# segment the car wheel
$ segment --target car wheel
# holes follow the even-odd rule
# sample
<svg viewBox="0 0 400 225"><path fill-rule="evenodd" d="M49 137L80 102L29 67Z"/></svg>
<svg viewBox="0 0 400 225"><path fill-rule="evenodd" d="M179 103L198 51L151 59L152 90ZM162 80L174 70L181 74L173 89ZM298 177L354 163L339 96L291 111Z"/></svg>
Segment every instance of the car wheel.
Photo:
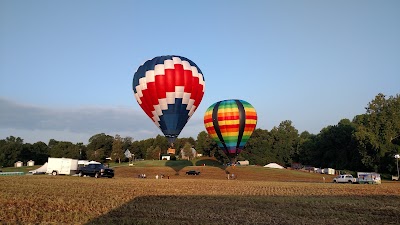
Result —
<svg viewBox="0 0 400 225"><path fill-rule="evenodd" d="M337 183L337 181L335 180L333 180L333 183Z"/></svg>
<svg viewBox="0 0 400 225"><path fill-rule="evenodd" d="M347 182L350 184L352 184L352 181L350 180Z"/></svg>
<svg viewBox="0 0 400 225"><path fill-rule="evenodd" d="M53 171L52 174L54 176L56 176L58 174L57 171Z"/></svg>

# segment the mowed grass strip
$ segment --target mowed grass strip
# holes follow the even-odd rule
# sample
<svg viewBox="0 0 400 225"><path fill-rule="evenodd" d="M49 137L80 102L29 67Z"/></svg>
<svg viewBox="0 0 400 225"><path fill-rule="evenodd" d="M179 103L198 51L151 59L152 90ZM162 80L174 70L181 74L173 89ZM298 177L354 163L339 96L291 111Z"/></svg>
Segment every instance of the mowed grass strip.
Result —
<svg viewBox="0 0 400 225"><path fill-rule="evenodd" d="M296 224L364 224L368 223L379 224L399 224L400 206L400 183L391 182L380 185L358 185L322 183L256 181L205 179L198 177L179 179L145 179L117 177L112 179L97 179L88 177L54 176L38 176L0 177L0 222L15 224L46 224L50 223L61 224Z"/></svg>
<svg viewBox="0 0 400 225"><path fill-rule="evenodd" d="M228 178L228 174L235 174L236 178L242 181L271 181L294 182L324 182L324 177L326 182L332 182L334 176L332 175L321 174L304 172L300 171L283 169L276 169L266 168L259 166L241 166L231 167L199 166L187 166L181 167L178 165L171 164L171 166L131 166L133 167L123 166L114 168L116 177L132 178L136 177L140 174L146 174L148 179L155 179L156 175L164 174L166 176L170 176L171 179L193 179L193 176L186 176L185 173L190 170L196 170L201 172L200 177L203 179L216 179L223 180Z"/></svg>

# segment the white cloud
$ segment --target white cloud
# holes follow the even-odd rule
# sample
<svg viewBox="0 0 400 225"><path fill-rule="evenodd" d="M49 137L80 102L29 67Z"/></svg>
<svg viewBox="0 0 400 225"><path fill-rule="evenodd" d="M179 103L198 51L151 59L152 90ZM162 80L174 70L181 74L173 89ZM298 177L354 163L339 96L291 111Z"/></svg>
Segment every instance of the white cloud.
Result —
<svg viewBox="0 0 400 225"><path fill-rule="evenodd" d="M136 140L140 140L157 136L162 133L144 113L132 107L89 107L63 108L53 108L19 104L9 100L0 98L0 140L10 136L22 137L25 143L33 143L38 141L42 141L46 143L51 139L62 141L81 142L86 144L89 138L94 135L100 133L105 133L111 135L119 134L124 137L129 136ZM198 133L204 130L203 122L201 116L197 115L191 119L182 132L180 137L196 137Z"/></svg>

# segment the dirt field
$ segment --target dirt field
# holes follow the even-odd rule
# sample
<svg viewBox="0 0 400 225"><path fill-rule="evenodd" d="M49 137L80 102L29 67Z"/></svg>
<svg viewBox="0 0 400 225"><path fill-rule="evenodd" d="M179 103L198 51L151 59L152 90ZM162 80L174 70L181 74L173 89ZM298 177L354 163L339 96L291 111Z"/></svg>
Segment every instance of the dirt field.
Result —
<svg viewBox="0 0 400 225"><path fill-rule="evenodd" d="M381 185L331 184L331 178L326 177L327 183L323 183L322 175L295 171L267 169L256 167L229 168L205 167L175 168L169 167L124 167L116 168L116 177L112 179L105 178L97 179L89 177L57 176L40 175L36 176L0 177L0 223L5 224L400 224L400 182L385 182ZM190 169L197 169L201 171L201 176L188 176L183 174ZM226 180L227 173L237 173L237 180ZM155 179L156 174L170 175L170 179ZM146 173L147 179L136 178L139 173Z"/></svg>

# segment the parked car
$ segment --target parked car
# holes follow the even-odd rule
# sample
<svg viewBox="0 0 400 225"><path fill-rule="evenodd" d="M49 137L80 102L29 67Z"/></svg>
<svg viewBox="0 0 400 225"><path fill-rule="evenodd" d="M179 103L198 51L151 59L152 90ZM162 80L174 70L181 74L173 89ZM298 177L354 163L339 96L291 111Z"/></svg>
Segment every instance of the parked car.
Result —
<svg viewBox="0 0 400 225"><path fill-rule="evenodd" d="M114 170L104 166L104 165L99 163L97 164L92 163L94 164L89 164L85 166L81 167L78 168L77 173L80 177L87 175L88 176L92 176L96 178L102 177L106 177L110 178L114 177Z"/></svg>
<svg viewBox="0 0 400 225"><path fill-rule="evenodd" d="M190 170L191 171L187 171L186 174L187 175L200 175L200 171Z"/></svg>
<svg viewBox="0 0 400 225"><path fill-rule="evenodd" d="M348 174L343 174L345 175L340 175L334 178L333 181L335 183L357 183L357 178L354 178L352 175Z"/></svg>

